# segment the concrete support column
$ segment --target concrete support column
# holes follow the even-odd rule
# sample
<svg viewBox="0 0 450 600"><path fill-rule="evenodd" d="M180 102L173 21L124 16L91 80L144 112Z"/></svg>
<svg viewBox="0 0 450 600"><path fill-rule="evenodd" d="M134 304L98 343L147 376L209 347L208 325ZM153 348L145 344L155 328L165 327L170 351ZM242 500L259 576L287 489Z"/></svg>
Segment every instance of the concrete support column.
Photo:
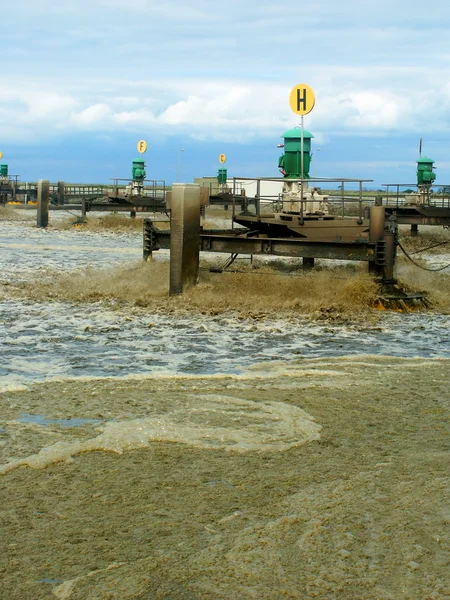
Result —
<svg viewBox="0 0 450 600"><path fill-rule="evenodd" d="M381 242L384 236L385 222L385 210L383 206L376 205L370 207L369 220L369 238L370 242ZM368 263L369 272L380 276L382 272L382 267L374 262L372 261Z"/></svg>
<svg viewBox="0 0 450 600"><path fill-rule="evenodd" d="M315 260L313 257L303 257L302 259L303 269L306 270L310 270L314 268Z"/></svg>
<svg viewBox="0 0 450 600"><path fill-rule="evenodd" d="M58 205L64 205L65 199L65 190L64 181L58 181Z"/></svg>
<svg viewBox="0 0 450 600"><path fill-rule="evenodd" d="M38 180L37 187L37 227L41 227L43 228L47 227L49 219L49 180Z"/></svg>
<svg viewBox="0 0 450 600"><path fill-rule="evenodd" d="M180 295L187 288L197 284L199 267L200 206L200 186L196 184L173 184L170 205L171 212L170 219L170 277L169 296Z"/></svg>
<svg viewBox="0 0 450 600"><path fill-rule="evenodd" d="M395 232L385 232L384 237L385 264L383 268L383 284L387 285L395 283L394 274L394 267L396 246L395 243Z"/></svg>
<svg viewBox="0 0 450 600"><path fill-rule="evenodd" d="M372 242L382 241L384 235L385 219L385 211L384 207L380 206L371 206L370 209L369 220L370 218L369 229L369 240Z"/></svg>
<svg viewBox="0 0 450 600"><path fill-rule="evenodd" d="M411 231L411 237L417 237L418 233L418 225L416 224L411 224L410 233Z"/></svg>

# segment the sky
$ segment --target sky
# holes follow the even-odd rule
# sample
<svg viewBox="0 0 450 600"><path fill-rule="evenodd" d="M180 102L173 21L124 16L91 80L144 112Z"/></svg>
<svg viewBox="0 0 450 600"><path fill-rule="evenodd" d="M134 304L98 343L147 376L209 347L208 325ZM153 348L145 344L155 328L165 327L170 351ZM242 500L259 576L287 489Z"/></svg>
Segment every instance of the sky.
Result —
<svg viewBox="0 0 450 600"><path fill-rule="evenodd" d="M44 179L106 184L111 178L130 178L132 159L138 157L137 142L143 139L149 144L145 156L148 179L190 182L196 177L217 175L220 153L226 153L228 176L277 177L280 136L300 122L289 106L289 91L300 82L310 85L317 99L313 111L304 117L305 128L314 134L312 175L319 177L348 177L374 180L365 186L378 188L384 183L415 183L420 137L423 141L422 154L435 160L437 184L450 184L450 2L435 0L431 6L417 0L342 0L269 2L265 0L229 0L221 2L202 0L17 0L2 11L2 34L0 104L0 149L11 173L23 181Z"/></svg>

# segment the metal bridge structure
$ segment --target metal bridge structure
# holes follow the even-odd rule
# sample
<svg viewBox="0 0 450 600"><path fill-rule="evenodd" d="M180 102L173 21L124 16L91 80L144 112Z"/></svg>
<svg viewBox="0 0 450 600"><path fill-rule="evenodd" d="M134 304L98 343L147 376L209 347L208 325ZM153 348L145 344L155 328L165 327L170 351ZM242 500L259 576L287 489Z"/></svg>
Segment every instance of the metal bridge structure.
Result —
<svg viewBox="0 0 450 600"><path fill-rule="evenodd" d="M355 183L359 191L358 196L342 196L342 202L356 204L357 217L349 217L318 213L307 213L306 206L311 206L311 199L298 201L299 211L290 211L288 206L283 208L283 200L278 197L271 199L258 194L253 199L232 192L230 200L233 213L231 230L199 230L199 250L204 252L225 253L232 255L259 255L285 257L302 257L304 268L313 268L315 259L325 259L367 262L370 271L380 274L385 285L394 282L393 274L397 243L397 224L394 217L386 215L384 207L371 206L367 216L363 204L363 183L367 180L341 179L337 180L321 179L313 182L338 182L341 187ZM157 229L151 219L145 219L143 235L143 257L146 261L157 250L171 248L171 231ZM256 183L257 192L261 190L262 181L283 181L278 178L252 178ZM313 180L298 180L300 187L309 185ZM278 204L278 213L270 212Z"/></svg>
<svg viewBox="0 0 450 600"><path fill-rule="evenodd" d="M132 214L138 212L166 212L166 195L167 191L165 181L161 180L144 180L140 195L134 195L129 192L128 179L114 179L112 185L94 184L67 184L61 181L54 183L49 183L50 210L80 210L84 216L88 211L101 211L128 212ZM10 180L0 182L0 203L13 203L20 207L34 207L37 202L38 182L28 183Z"/></svg>
<svg viewBox="0 0 450 600"><path fill-rule="evenodd" d="M417 184L384 184L386 191L386 195L379 197L378 204L385 206L386 213L395 217L399 224L406 224L411 226L411 235L415 237L418 233L418 225L425 225L450 227L450 185L430 186L423 186ZM408 190L408 192L400 191L400 188Z"/></svg>

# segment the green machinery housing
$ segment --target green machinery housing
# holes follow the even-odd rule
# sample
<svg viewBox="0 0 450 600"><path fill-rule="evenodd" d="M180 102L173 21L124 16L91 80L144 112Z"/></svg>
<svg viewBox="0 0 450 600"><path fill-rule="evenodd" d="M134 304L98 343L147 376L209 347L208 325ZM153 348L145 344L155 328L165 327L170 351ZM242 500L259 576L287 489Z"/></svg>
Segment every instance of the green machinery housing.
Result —
<svg viewBox="0 0 450 600"><path fill-rule="evenodd" d="M419 186L428 185L432 185L437 175L433 172L434 162L433 160L427 157L422 157L417 162L417 182Z"/></svg>
<svg viewBox="0 0 450 600"><path fill-rule="evenodd" d="M0 177L4 178L5 180L8 176L8 165L6 164L1 164L0 167Z"/></svg>
<svg viewBox="0 0 450 600"><path fill-rule="evenodd" d="M133 181L142 182L145 180L146 176L145 165L145 161L141 158L137 158L132 161L132 177Z"/></svg>
<svg viewBox="0 0 450 600"><path fill-rule="evenodd" d="M219 184L226 184L227 182L227 169L225 168L219 168L218 171L217 179Z"/></svg>
<svg viewBox="0 0 450 600"><path fill-rule="evenodd" d="M302 162L301 158L302 152L302 136L300 127L296 127L284 133L281 137L284 138L284 154L279 158L278 167L285 178L304 179L308 179L311 162L311 140L314 136L307 130L303 130L303 174L302 171Z"/></svg>

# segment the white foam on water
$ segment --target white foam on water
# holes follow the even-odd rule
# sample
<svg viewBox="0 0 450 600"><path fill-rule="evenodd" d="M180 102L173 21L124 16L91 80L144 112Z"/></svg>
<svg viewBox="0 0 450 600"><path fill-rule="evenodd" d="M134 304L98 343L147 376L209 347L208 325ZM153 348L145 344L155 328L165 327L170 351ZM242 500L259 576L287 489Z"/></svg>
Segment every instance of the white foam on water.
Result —
<svg viewBox="0 0 450 600"><path fill-rule="evenodd" d="M108 422L99 436L84 441L58 442L26 458L13 460L0 467L0 474L5 474L12 470L22 466L41 469L58 462L72 460L73 456L83 453L97 451L121 453L128 450L146 448L155 442L165 442L182 443L202 449L218 449L237 452L279 452L319 439L322 427L314 422L314 418L301 409L282 402L259 402L217 394L207 394L187 397L181 404L179 399L175 405L169 405L167 411L144 418Z"/></svg>
<svg viewBox="0 0 450 600"><path fill-rule="evenodd" d="M0 393L6 392L25 391L29 389L29 387L23 384L17 383L13 381L12 380L9 384L7 380L4 380L2 384L0 384Z"/></svg>
<svg viewBox="0 0 450 600"><path fill-rule="evenodd" d="M265 315L261 318L243 318L232 314L204 315L195 310L190 314L156 314L130 307L111 309L107 303L72 304L68 302L40 302L11 299L0 300L0 353L4 360L0 365L0 385L13 384L17 385L50 379L54 376L87 376L100 377L170 373L227 374L244 372L254 364L268 365L277 361L297 361L302 359L368 354L403 357L421 356L428 357L450 357L450 316L434 314L378 314L375 327L347 320L341 322L311 321L293 313L291 319ZM8 281L53 278L55 271L68 272L94 264L96 268L128 263L134 252L139 259L142 253L142 233L130 233L44 230L28 225L10 222L2 224L0 244L9 251L0 253L0 270Z"/></svg>
<svg viewBox="0 0 450 600"><path fill-rule="evenodd" d="M44 276L50 270L55 270L59 272L67 272L86 267L90 265L96 268L106 268L142 258L142 234L138 232L123 233L119 232L91 232L72 230L62 231L38 228L15 222L2 222L0 233L0 272L7 274L6 278L0 275L0 281L16 281L31 280L38 276Z"/></svg>
<svg viewBox="0 0 450 600"><path fill-rule="evenodd" d="M362 329L353 323L331 324L298 319L288 321L274 318L257 321L230 316L154 314L139 310L112 310L100 302L82 306L60 302L42 303L0 299L0 352L4 360L0 367L0 384L23 384L59 377L83 376L104 377L136 374L140 376L147 374L242 374L248 369L266 371L275 369L278 361L285 370L285 362L291 362L295 369L306 360L326 360L330 357L365 355L438 358L450 357L450 319L449 315L381 314L379 327Z"/></svg>

